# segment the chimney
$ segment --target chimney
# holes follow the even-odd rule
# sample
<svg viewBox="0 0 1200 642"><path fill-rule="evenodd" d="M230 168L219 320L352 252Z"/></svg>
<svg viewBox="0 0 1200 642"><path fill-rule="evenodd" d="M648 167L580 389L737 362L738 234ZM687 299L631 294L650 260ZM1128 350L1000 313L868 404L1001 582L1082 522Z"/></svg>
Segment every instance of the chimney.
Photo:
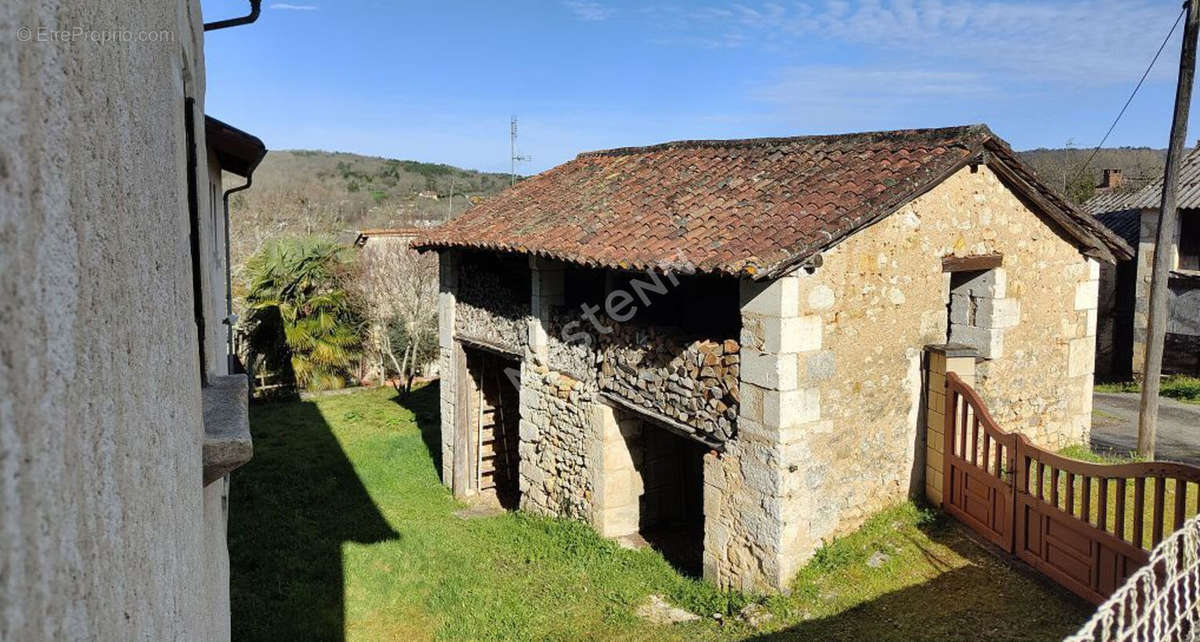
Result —
<svg viewBox="0 0 1200 642"><path fill-rule="evenodd" d="M1111 168L1113 169L1104 169L1102 181L1098 188L1109 190L1114 189L1120 186L1122 182L1122 169Z"/></svg>

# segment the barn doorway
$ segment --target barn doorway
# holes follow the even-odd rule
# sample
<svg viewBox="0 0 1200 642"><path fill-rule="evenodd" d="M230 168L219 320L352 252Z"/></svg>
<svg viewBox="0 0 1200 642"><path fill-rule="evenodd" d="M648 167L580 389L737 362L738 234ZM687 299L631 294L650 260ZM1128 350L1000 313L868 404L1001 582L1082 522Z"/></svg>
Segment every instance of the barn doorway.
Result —
<svg viewBox="0 0 1200 642"><path fill-rule="evenodd" d="M519 393L513 381L512 373L519 373L519 361L482 349L465 348L466 366L469 381L466 418L469 426L471 467L473 475L473 487L486 498L493 498L506 510L517 510L520 501L519 478Z"/></svg>
<svg viewBox="0 0 1200 642"><path fill-rule="evenodd" d="M642 479L643 493L639 499L639 535L682 573L697 577L702 574L704 531L703 496L703 458L709 448L694 440L684 437L650 422L643 422L641 438L641 453L640 462L635 457L635 466Z"/></svg>

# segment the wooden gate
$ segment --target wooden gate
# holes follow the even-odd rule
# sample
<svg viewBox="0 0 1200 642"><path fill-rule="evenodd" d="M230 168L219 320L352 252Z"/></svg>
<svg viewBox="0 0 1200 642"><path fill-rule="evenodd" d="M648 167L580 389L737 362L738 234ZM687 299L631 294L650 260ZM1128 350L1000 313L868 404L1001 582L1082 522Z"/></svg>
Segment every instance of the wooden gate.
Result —
<svg viewBox="0 0 1200 642"><path fill-rule="evenodd" d="M944 510L969 525L994 544L1011 551L1013 536L1014 482L1013 478L1016 436L999 429L976 392L951 373L947 373L946 414L947 425L944 434Z"/></svg>
<svg viewBox="0 0 1200 642"><path fill-rule="evenodd" d="M1040 449L1021 434L1002 431L989 414L978 394L953 373L946 373L944 509L989 540L1094 604L1102 602L1130 575L1148 561L1148 551L1200 509L1200 468L1163 462L1104 465L1071 459Z"/></svg>

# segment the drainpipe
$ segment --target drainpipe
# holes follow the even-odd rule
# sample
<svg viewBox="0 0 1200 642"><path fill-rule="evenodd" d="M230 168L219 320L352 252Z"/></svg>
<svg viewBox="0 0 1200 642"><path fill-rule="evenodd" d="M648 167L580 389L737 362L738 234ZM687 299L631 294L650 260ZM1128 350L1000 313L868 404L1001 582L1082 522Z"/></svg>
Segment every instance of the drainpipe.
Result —
<svg viewBox="0 0 1200 642"><path fill-rule="evenodd" d="M261 0L249 0L250 6L250 14L237 18L222 20L204 24L204 32L249 24L255 22L259 16L260 10Z"/></svg>
<svg viewBox="0 0 1200 642"><path fill-rule="evenodd" d="M246 182L240 186L232 188L223 192L224 233L225 257L226 301L226 317L223 322L227 325L227 359L228 371L232 374L235 370L236 356L233 344L233 330L238 320L232 309L231 247L230 232L229 199L231 194L248 189L252 184L252 172L246 178Z"/></svg>

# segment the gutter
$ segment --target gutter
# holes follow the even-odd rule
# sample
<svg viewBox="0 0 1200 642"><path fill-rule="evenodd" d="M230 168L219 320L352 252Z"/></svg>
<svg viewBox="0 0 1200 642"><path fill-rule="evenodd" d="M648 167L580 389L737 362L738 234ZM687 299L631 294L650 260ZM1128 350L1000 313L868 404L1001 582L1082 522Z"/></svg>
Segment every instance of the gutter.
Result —
<svg viewBox="0 0 1200 642"><path fill-rule="evenodd" d="M203 24L205 32L254 23L259 18L261 7L261 0L249 0L250 8L250 13L241 17L217 21Z"/></svg>
<svg viewBox="0 0 1200 642"><path fill-rule="evenodd" d="M224 253L226 289L226 316L223 322L227 325L227 351L228 369L231 373L235 371L236 356L233 343L233 330L238 320L232 309L231 244L229 204L230 195L250 188L253 182L252 173L247 175L245 184L223 191L224 238Z"/></svg>

